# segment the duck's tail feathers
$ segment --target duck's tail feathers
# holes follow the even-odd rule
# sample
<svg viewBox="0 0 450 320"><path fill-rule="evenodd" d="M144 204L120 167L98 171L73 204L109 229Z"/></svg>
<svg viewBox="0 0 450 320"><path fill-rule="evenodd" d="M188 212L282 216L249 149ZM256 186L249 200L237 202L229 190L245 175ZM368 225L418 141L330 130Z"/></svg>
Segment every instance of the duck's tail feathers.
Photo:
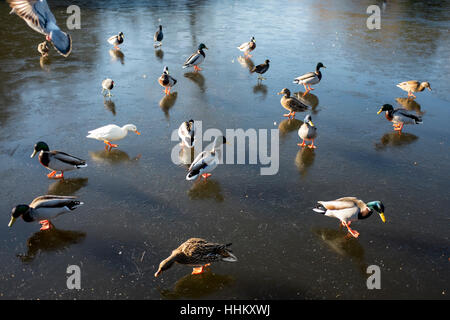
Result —
<svg viewBox="0 0 450 320"><path fill-rule="evenodd" d="M78 168L83 168L89 166L85 163L83 163L76 166Z"/></svg>
<svg viewBox="0 0 450 320"><path fill-rule="evenodd" d="M318 213L325 214L327 210L322 204L317 204L317 205L314 209L313 207L313 211L317 212Z"/></svg>
<svg viewBox="0 0 450 320"><path fill-rule="evenodd" d="M72 200L71 204L70 204L67 206L71 211L77 208L78 207L83 205L84 203L80 201L75 201L77 200L73 201Z"/></svg>
<svg viewBox="0 0 450 320"><path fill-rule="evenodd" d="M234 262L238 261L237 257L229 251L227 249L226 253L227 255L226 257L222 257L222 261L230 262Z"/></svg>
<svg viewBox="0 0 450 320"><path fill-rule="evenodd" d="M293 83L295 84L299 84L300 83L298 79L294 79Z"/></svg>

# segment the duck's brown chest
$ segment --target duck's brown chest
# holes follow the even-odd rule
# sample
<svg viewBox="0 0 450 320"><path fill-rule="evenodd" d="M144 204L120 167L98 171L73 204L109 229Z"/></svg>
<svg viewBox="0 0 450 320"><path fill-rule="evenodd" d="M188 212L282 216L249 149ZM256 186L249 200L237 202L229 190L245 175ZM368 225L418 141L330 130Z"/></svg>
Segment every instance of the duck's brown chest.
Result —
<svg viewBox="0 0 450 320"><path fill-rule="evenodd" d="M385 112L385 116L388 121L392 121L393 119L392 115L387 111Z"/></svg>

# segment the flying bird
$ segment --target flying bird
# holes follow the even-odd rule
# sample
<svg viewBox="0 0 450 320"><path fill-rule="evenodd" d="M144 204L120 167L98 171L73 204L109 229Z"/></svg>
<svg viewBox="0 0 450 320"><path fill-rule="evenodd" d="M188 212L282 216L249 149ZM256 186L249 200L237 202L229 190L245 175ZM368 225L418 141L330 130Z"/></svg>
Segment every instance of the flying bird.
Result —
<svg viewBox="0 0 450 320"><path fill-rule="evenodd" d="M7 0L12 9L10 13L15 13L20 17L34 30L46 36L46 40L52 43L57 52L66 57L72 52L72 40L69 34L62 31L57 24L54 16L49 8L46 0Z"/></svg>

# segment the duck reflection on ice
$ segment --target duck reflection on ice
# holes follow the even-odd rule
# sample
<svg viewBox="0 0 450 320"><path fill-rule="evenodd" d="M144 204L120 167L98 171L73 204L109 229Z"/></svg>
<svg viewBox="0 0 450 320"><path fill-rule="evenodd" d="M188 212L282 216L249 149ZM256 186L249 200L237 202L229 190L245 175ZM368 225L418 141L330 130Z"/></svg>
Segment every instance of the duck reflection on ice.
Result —
<svg viewBox="0 0 450 320"><path fill-rule="evenodd" d="M124 57L125 57L124 53L120 50L111 49L110 48L109 53L112 59L112 61L120 61L121 64L124 65Z"/></svg>
<svg viewBox="0 0 450 320"><path fill-rule="evenodd" d="M224 197L222 194L222 190L219 182L212 179L203 180L205 179L201 179L196 181L188 192L188 195L191 200L196 200L213 199L218 202L224 202Z"/></svg>
<svg viewBox="0 0 450 320"><path fill-rule="evenodd" d="M201 274L194 275L190 274L183 277L177 281L172 290L166 289L159 289L161 296L166 299L195 299L205 297L225 288L225 287L229 287L233 284L235 280L232 276L226 275L221 275L214 273L210 270L207 270Z"/></svg>
<svg viewBox="0 0 450 320"><path fill-rule="evenodd" d="M186 169L190 169L189 168L195 157L195 153L194 148L190 148L186 147L183 143L183 145L181 145L179 153L179 159L182 164L186 166Z"/></svg>
<svg viewBox="0 0 450 320"><path fill-rule="evenodd" d="M363 276L367 276L366 270L368 265L365 261L365 251L357 239L347 235L349 235L346 231L342 229L338 230L323 228L316 228L311 230L333 251L339 255L344 257L349 258L356 264L357 268Z"/></svg>
<svg viewBox="0 0 450 320"><path fill-rule="evenodd" d="M155 51L155 57L156 57L161 61L162 61L164 56L164 51L162 49L158 49L156 50Z"/></svg>
<svg viewBox="0 0 450 320"><path fill-rule="evenodd" d="M106 99L108 98L104 97L104 105L105 109L109 110L115 117L116 114L116 110L115 103L110 99Z"/></svg>
<svg viewBox="0 0 450 320"><path fill-rule="evenodd" d="M57 251L65 249L71 245L79 243L85 239L86 233L77 231L73 231L58 229L54 227L54 228L47 230L42 230L32 235L27 241L27 247L28 249L26 255L17 255L24 263L28 263L34 260L34 259L39 253Z"/></svg>
<svg viewBox="0 0 450 320"><path fill-rule="evenodd" d="M199 72L187 72L183 75L187 78L191 80L199 87L202 92L205 92L205 79L203 75Z"/></svg>
<svg viewBox="0 0 450 320"><path fill-rule="evenodd" d="M239 56L237 59L240 64L243 68L247 68L250 74L251 72L251 71L254 67L255 66L253 61L251 60L253 59L242 57L244 56Z"/></svg>
<svg viewBox="0 0 450 320"><path fill-rule="evenodd" d="M400 147L405 146L414 142L419 138L415 135L410 133L406 133L404 132L400 135L395 131L390 131L382 136L380 140L380 142L375 144L375 149L378 150L383 150L387 148L388 147Z"/></svg>
<svg viewBox="0 0 450 320"><path fill-rule="evenodd" d="M424 114L425 113L421 111L421 105L414 100L416 99L403 97L404 98L396 98L396 102L402 107L407 110L411 111L415 111L417 115L421 115L420 116Z"/></svg>
<svg viewBox="0 0 450 320"><path fill-rule="evenodd" d="M312 114L317 114L318 112L317 107L319 103L319 101L318 97L310 92L308 92L304 97L304 92L300 91L294 94L303 104L304 104L308 106L311 110Z"/></svg>
<svg viewBox="0 0 450 320"><path fill-rule="evenodd" d="M176 101L178 93L179 92L173 92L171 93L163 96L163 98L159 101L159 105L162 111L164 112L166 119L168 119L170 118L169 111L174 105Z"/></svg>
<svg viewBox="0 0 450 320"><path fill-rule="evenodd" d="M280 122L279 127L280 137L282 138L286 137L289 133L294 131L297 132L303 123L302 121L294 118L295 119L286 119Z"/></svg>
<svg viewBox="0 0 450 320"><path fill-rule="evenodd" d="M300 149L297 154L295 159L295 163L302 177L305 177L309 169L313 164L315 159L315 153L314 149L308 148L300 148Z"/></svg>
<svg viewBox="0 0 450 320"><path fill-rule="evenodd" d="M268 90L266 85L262 84L263 83L259 83L253 87L253 93L256 94L260 93L262 94L262 98L265 98L267 95Z"/></svg>
<svg viewBox="0 0 450 320"><path fill-rule="evenodd" d="M93 161L103 164L115 165L123 163L130 163L137 162L143 155L139 154L133 158L132 158L125 152L121 150L117 149L112 149L110 152L103 149L95 152L91 151L89 153Z"/></svg>
<svg viewBox="0 0 450 320"><path fill-rule="evenodd" d="M47 72L51 71L50 70L50 60L48 56L41 56L40 59L40 65L41 69Z"/></svg>
<svg viewBox="0 0 450 320"><path fill-rule="evenodd" d="M79 190L84 187L88 184L88 178L71 178L67 179L63 179L50 184L47 194L50 195L54 195L69 196L74 194Z"/></svg>

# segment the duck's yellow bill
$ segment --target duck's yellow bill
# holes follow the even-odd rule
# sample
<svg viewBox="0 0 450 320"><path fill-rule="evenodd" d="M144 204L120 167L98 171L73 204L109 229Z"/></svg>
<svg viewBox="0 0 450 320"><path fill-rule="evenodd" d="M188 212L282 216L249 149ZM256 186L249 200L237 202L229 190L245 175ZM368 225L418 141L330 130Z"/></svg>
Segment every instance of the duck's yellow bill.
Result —
<svg viewBox="0 0 450 320"><path fill-rule="evenodd" d="M310 126L314 127L314 123L313 125L312 121L309 121Z"/></svg>
<svg viewBox="0 0 450 320"><path fill-rule="evenodd" d="M381 109L376 113L379 114L382 112L382 109Z"/></svg>
<svg viewBox="0 0 450 320"><path fill-rule="evenodd" d="M37 151L35 149L30 157L32 158L36 155Z"/></svg>
<svg viewBox="0 0 450 320"><path fill-rule="evenodd" d="M11 219L8 225L8 227L12 227L12 226L17 219L13 217L11 217Z"/></svg>
<svg viewBox="0 0 450 320"><path fill-rule="evenodd" d="M380 213L380 217L384 224L386 221L386 217L385 219L384 213Z"/></svg>

